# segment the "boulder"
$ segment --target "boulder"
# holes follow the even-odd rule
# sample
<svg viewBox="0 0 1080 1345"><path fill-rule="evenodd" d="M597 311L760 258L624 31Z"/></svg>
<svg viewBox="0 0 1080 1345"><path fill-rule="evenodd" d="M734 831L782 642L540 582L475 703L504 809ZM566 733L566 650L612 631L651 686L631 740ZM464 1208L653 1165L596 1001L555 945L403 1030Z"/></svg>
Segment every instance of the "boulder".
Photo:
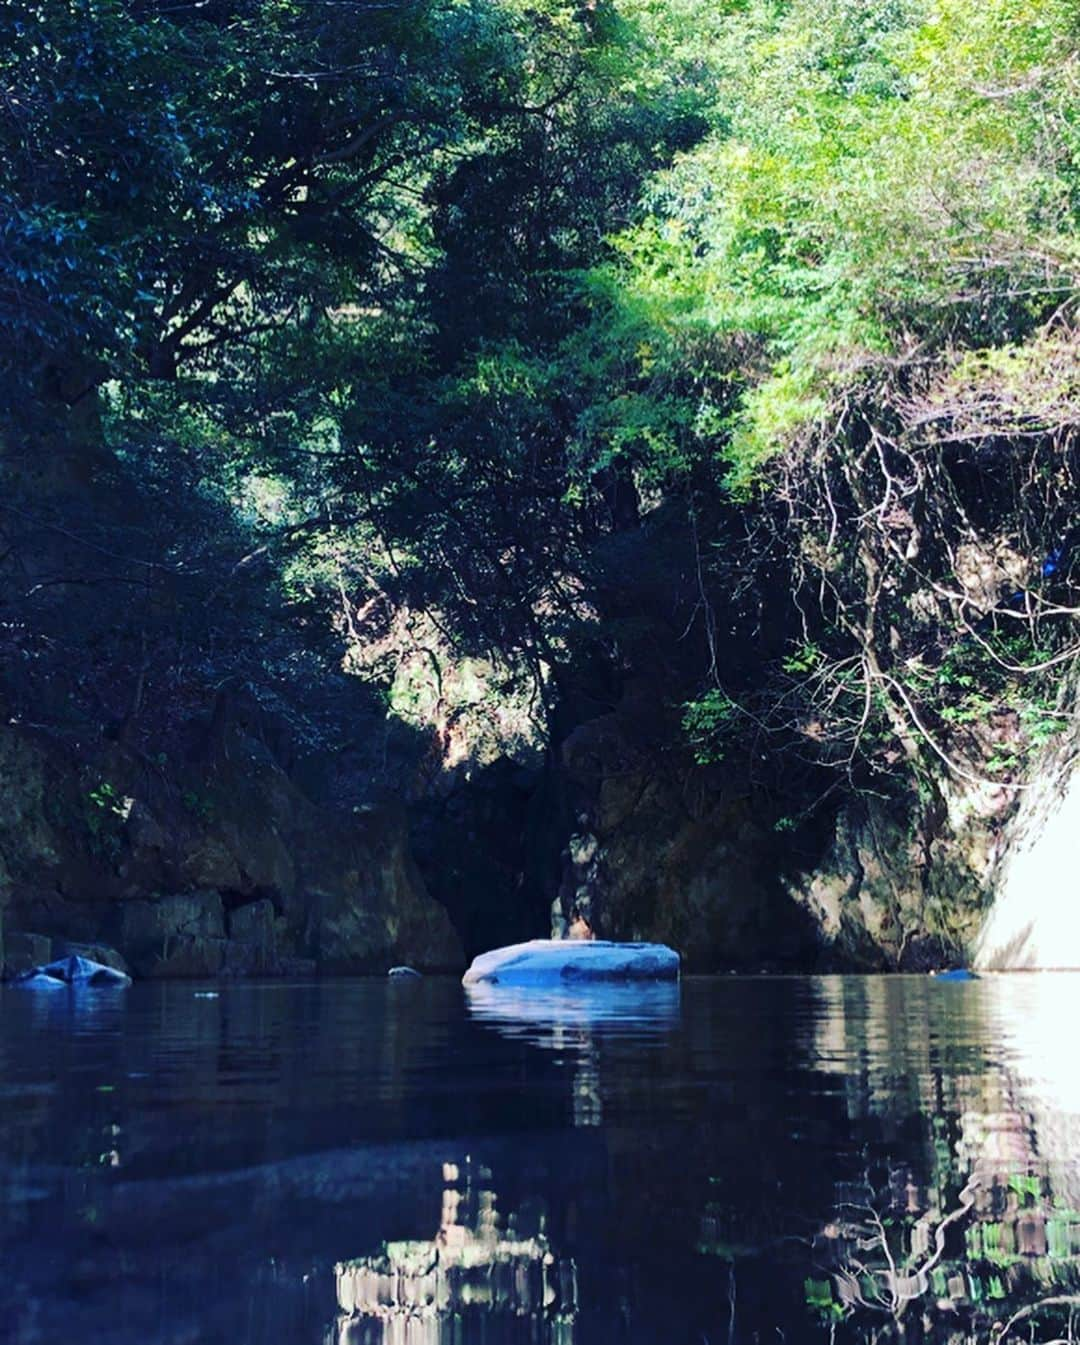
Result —
<svg viewBox="0 0 1080 1345"><path fill-rule="evenodd" d="M464 985L488 984L546 987L555 987L580 984L584 982L673 981L679 978L680 960L678 953L663 944L618 942L598 940L563 940L537 939L484 953L475 959L463 978Z"/></svg>
<svg viewBox="0 0 1080 1345"><path fill-rule="evenodd" d="M125 975L130 975L130 970L124 957L115 949L105 944L95 943L72 942L64 940L54 940L54 953L59 957L77 956L115 970Z"/></svg>
<svg viewBox="0 0 1080 1345"><path fill-rule="evenodd" d="M122 988L131 984L131 978L122 972L78 955L72 955L35 968L17 977L13 983L21 988L40 989L53 989L60 987Z"/></svg>

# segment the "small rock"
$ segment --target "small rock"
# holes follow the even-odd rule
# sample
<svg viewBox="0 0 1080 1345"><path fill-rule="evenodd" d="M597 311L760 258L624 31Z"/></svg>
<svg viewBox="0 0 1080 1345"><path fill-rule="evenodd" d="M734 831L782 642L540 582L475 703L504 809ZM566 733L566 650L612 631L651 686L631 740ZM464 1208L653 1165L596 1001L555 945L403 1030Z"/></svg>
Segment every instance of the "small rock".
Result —
<svg viewBox="0 0 1080 1345"><path fill-rule="evenodd" d="M413 968L406 966L395 966L390 968L387 974L391 978L414 978L419 979L421 974Z"/></svg>

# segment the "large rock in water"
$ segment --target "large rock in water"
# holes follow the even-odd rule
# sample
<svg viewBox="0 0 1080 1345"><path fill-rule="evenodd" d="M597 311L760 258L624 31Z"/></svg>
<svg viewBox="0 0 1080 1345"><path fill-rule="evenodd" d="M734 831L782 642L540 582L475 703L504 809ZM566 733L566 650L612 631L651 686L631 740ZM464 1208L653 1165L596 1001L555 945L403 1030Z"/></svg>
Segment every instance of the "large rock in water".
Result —
<svg viewBox="0 0 1080 1345"><path fill-rule="evenodd" d="M463 978L463 985L490 984L548 987L587 982L672 981L679 977L680 961L678 953L662 944L583 940L536 940L495 950L476 957Z"/></svg>

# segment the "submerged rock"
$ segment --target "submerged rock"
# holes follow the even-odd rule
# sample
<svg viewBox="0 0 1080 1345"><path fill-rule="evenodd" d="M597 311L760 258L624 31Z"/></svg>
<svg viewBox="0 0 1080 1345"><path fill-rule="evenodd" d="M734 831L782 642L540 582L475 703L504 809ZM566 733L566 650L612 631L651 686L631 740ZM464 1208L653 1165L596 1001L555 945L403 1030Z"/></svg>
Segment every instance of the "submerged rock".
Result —
<svg viewBox="0 0 1080 1345"><path fill-rule="evenodd" d="M484 953L475 959L462 980L465 985L482 984L551 986L593 981L673 981L679 977L680 961L678 953L663 944L622 942L537 939Z"/></svg>
<svg viewBox="0 0 1080 1345"><path fill-rule="evenodd" d="M14 984L23 988L38 989L52 989L65 986L122 987L131 985L131 978L121 971L78 955L74 955L37 967L16 978Z"/></svg>

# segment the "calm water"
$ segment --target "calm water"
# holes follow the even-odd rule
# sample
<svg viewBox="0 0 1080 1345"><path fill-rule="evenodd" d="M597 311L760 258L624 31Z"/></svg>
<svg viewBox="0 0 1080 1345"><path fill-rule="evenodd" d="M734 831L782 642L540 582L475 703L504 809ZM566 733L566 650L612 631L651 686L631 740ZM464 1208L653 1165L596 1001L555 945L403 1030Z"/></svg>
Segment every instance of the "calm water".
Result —
<svg viewBox="0 0 1080 1345"><path fill-rule="evenodd" d="M561 998L492 993L471 1002L451 980L228 986L138 985L125 994L0 991L0 1237L0 1335L5 1341L123 1345L572 1345L851 1341L1045 1341L1072 1337L1070 1297L1080 1286L1080 978L1062 975L947 984L921 978L689 979L679 988Z"/></svg>

